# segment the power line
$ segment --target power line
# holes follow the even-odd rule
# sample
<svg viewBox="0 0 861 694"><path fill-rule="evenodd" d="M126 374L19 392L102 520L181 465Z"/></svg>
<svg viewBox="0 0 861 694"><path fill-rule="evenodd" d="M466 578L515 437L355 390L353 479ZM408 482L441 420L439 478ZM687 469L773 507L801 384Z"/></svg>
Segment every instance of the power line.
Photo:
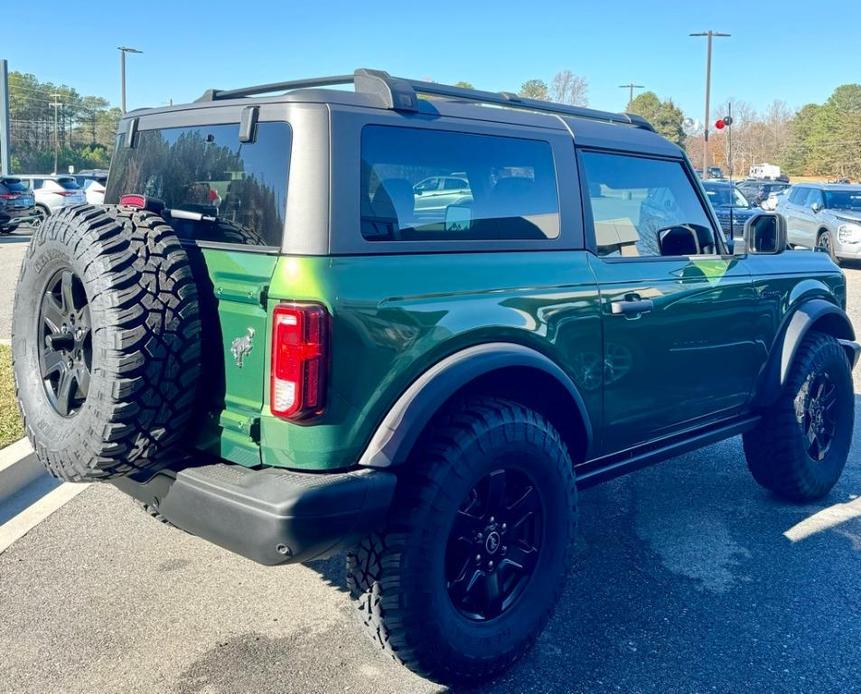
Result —
<svg viewBox="0 0 861 694"><path fill-rule="evenodd" d="M624 88L629 89L629 98L627 106L627 110L630 111L631 105L633 101L634 95L633 97L634 89L643 89L646 87L644 85L640 85L632 83L621 85L619 85L619 88Z"/></svg>

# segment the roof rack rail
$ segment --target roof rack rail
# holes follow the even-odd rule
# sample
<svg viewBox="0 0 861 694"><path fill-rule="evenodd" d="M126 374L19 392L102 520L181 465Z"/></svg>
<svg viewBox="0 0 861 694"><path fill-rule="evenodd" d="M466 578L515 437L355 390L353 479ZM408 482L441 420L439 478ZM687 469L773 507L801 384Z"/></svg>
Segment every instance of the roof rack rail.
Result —
<svg viewBox="0 0 861 694"><path fill-rule="evenodd" d="M383 71L367 69L358 69L351 75L345 75L280 82L230 90L209 90L196 101L200 102L256 96L275 92L349 84L353 84L356 92L376 95L385 108L406 111L418 111L418 94L528 110L628 125L652 131L655 130L646 119L636 114L610 112L522 97L509 92L491 92L394 77Z"/></svg>

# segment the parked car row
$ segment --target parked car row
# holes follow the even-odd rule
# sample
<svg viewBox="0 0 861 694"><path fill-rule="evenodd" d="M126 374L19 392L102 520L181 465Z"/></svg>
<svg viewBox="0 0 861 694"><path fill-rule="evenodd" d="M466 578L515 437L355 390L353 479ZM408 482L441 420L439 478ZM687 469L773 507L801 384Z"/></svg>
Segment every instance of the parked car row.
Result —
<svg viewBox="0 0 861 694"><path fill-rule="evenodd" d="M20 224L31 224L37 220L34 196L24 181L16 177L0 177L0 234L11 234Z"/></svg>
<svg viewBox="0 0 861 694"><path fill-rule="evenodd" d="M21 225L39 226L48 216L66 207L85 203L101 205L104 201L105 185L108 172L97 170L79 172L75 174L51 175L21 175L0 177L0 234L10 234Z"/></svg>

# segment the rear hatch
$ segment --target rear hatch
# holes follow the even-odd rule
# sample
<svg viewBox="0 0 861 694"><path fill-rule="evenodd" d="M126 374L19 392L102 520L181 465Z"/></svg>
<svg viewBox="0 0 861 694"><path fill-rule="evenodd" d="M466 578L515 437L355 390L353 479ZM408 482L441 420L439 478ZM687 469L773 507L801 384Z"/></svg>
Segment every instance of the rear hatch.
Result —
<svg viewBox="0 0 861 694"><path fill-rule="evenodd" d="M264 401L268 355L269 317L266 308L267 293L280 248L284 228L291 135L290 126L284 122L259 122L254 142L240 142L238 123L148 129L147 118L141 118L131 148L121 138L112 162L104 202L116 205L122 195L137 194L161 201L173 214L170 222L186 246L196 276L201 306L203 354L203 393L204 423L195 446L236 463L250 466L260 464L260 419Z"/></svg>
<svg viewBox="0 0 861 694"><path fill-rule="evenodd" d="M24 182L17 178L11 177L0 178L0 213L11 218L30 215L33 211L35 202L33 193Z"/></svg>
<svg viewBox="0 0 861 694"><path fill-rule="evenodd" d="M86 203L85 193L73 176L60 176L55 179L58 186L59 190L52 190L50 191L64 198L63 206L68 206Z"/></svg>

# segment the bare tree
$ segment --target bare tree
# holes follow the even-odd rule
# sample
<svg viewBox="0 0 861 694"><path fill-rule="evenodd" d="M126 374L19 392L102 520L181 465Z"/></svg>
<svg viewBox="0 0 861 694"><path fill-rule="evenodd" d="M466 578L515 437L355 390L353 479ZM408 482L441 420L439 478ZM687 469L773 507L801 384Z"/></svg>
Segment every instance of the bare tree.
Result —
<svg viewBox="0 0 861 694"><path fill-rule="evenodd" d="M570 105L587 106L588 102L587 91L588 93L588 83L586 79L575 74L570 70L565 69L559 72L553 77L550 92L551 99L556 102Z"/></svg>

